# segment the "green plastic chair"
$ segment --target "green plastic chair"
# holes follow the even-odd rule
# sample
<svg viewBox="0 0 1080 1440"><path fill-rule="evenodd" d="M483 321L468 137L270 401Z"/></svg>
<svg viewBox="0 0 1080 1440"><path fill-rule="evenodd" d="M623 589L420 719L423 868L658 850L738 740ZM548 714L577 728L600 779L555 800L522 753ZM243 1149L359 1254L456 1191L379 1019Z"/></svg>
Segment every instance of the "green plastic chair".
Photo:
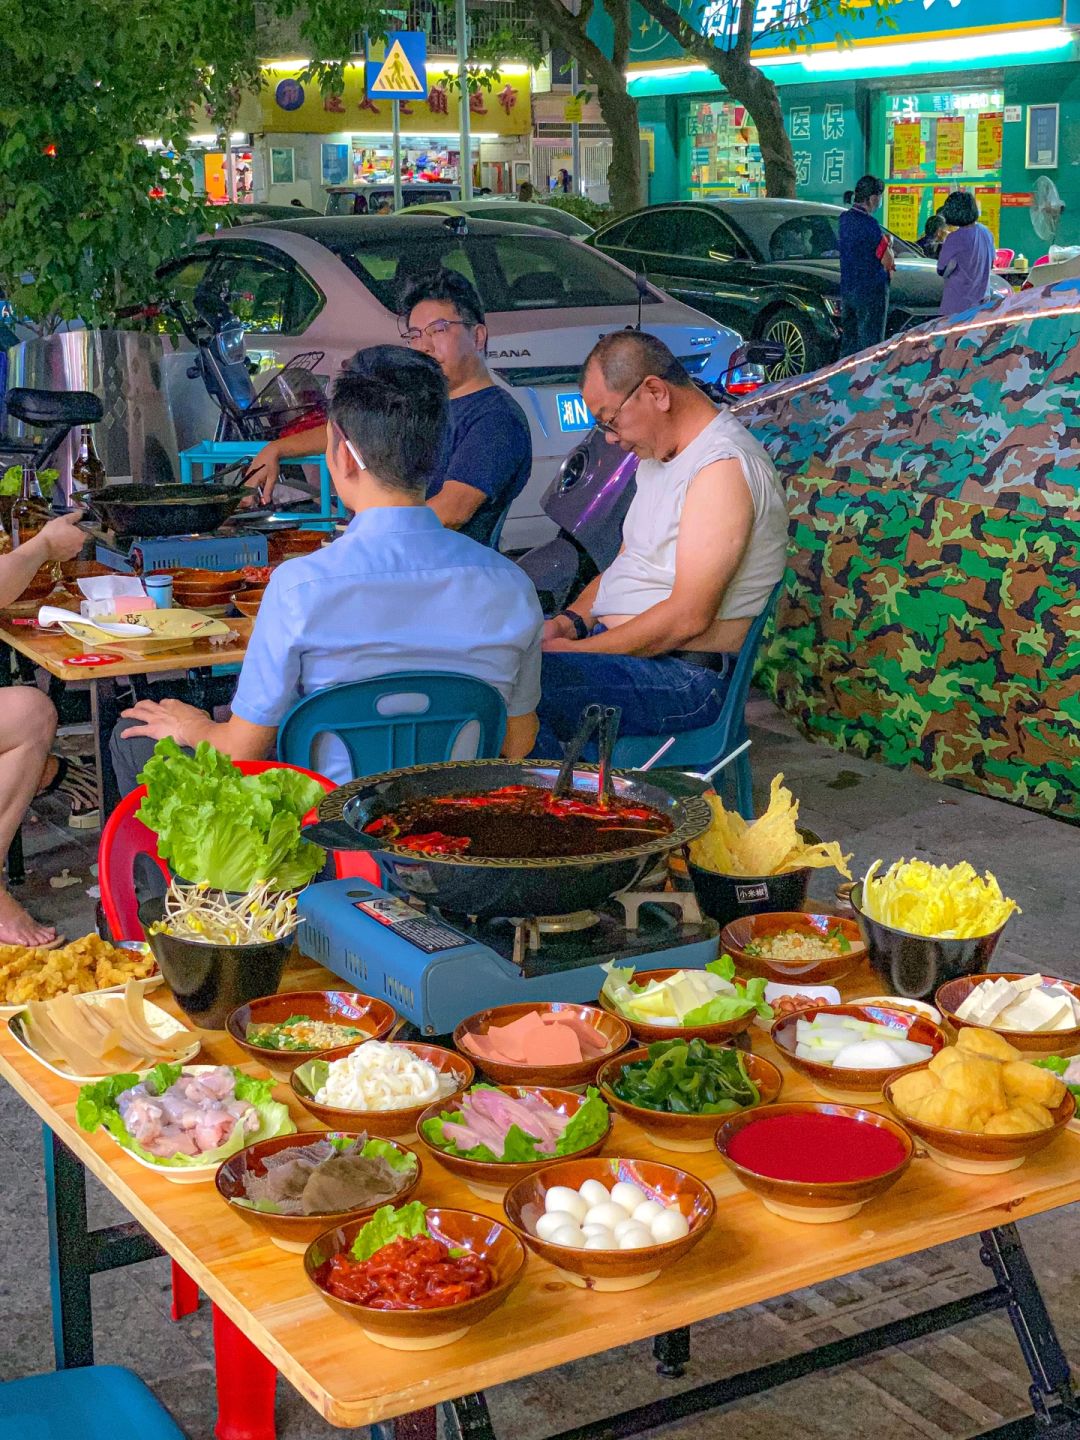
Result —
<svg viewBox="0 0 1080 1440"><path fill-rule="evenodd" d="M497 689L472 677L440 672L404 672L338 685L302 698L288 713L279 727L277 749L279 761L306 766L320 736L333 735L346 747L353 779L399 768L458 759L498 757L506 729L506 707Z"/></svg>

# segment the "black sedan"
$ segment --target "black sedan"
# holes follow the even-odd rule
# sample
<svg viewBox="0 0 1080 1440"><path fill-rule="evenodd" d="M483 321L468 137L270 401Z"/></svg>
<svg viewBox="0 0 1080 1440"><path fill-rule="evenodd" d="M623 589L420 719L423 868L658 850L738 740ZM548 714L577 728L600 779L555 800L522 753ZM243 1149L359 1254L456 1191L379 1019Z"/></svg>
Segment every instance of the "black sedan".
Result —
<svg viewBox="0 0 1080 1440"><path fill-rule="evenodd" d="M840 336L838 223L842 208L794 200L735 198L651 206L601 228L587 241L631 269L645 272L651 283L747 336L782 343L786 358L768 372L772 380L812 370L837 358ZM893 237L897 266L892 282L886 332L890 334L937 314L943 286L934 263L906 242Z"/></svg>

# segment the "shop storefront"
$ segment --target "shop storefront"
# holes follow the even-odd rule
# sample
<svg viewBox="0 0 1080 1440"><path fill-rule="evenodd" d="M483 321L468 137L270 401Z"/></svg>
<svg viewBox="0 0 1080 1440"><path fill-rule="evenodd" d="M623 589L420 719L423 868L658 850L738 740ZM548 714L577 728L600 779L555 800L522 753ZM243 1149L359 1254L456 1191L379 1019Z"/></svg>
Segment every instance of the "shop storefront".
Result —
<svg viewBox="0 0 1080 1440"><path fill-rule="evenodd" d="M260 147L265 151L266 201L287 204L294 199L323 211L328 186L361 181L392 180L392 103L366 95L361 66L348 66L345 73L345 89L340 96L323 95L315 88L272 68L260 98ZM497 85L472 95L470 105L473 181L498 193L513 191L515 164L528 163L532 122L528 71L523 65L502 68ZM402 178L460 183L462 172L459 129L459 98L438 69L444 62L429 62L430 91L424 100L401 102Z"/></svg>
<svg viewBox="0 0 1080 1440"><path fill-rule="evenodd" d="M843 20L820 21L813 50L789 50L781 33L768 34L755 49L756 61L778 86L801 198L838 204L863 173L875 173L887 183L886 216L892 229L913 241L952 188L971 189L998 244L1037 259L1053 245L1080 243L1080 173L1068 158L1080 150L1080 0L1027 0L1022 8L1010 0L900 0L887 11L894 29L876 28L874 7L853 6ZM656 165L650 188L651 201L761 194L764 187L759 138L743 108L724 95L714 74L690 63L668 34L636 10L630 63L631 92L639 102L639 123L652 131ZM1056 234L1038 233L1030 211L1041 178L1054 185L1064 207ZM738 24L739 0L712 0L700 6L700 27L719 37ZM776 9L773 0L757 0L756 31ZM596 21L596 38L602 43L603 21Z"/></svg>

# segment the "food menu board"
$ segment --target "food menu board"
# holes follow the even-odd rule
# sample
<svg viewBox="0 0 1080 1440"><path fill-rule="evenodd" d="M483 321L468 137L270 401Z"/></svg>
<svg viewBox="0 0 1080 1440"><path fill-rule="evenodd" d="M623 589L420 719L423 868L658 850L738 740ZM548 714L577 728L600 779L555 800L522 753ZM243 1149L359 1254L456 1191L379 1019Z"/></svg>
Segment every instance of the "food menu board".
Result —
<svg viewBox="0 0 1080 1440"><path fill-rule="evenodd" d="M948 197L952 192L953 187L949 186L934 186L932 193L932 213L939 213Z"/></svg>
<svg viewBox="0 0 1080 1440"><path fill-rule="evenodd" d="M979 113L977 125L977 167L979 171L996 170L1000 169L1002 161L1003 135L1003 111Z"/></svg>
<svg viewBox="0 0 1080 1440"><path fill-rule="evenodd" d="M912 242L917 241L919 234L919 219L922 191L920 186L888 186L886 194L886 227L902 239Z"/></svg>
<svg viewBox="0 0 1080 1440"><path fill-rule="evenodd" d="M1000 186L976 186L974 192L980 213L980 221L991 231L996 245L1000 244L1000 225L1001 197Z"/></svg>
<svg viewBox="0 0 1080 1440"><path fill-rule="evenodd" d="M965 169L964 156L965 122L962 116L942 116L937 120L936 131L936 170L939 175L962 175Z"/></svg>
<svg viewBox="0 0 1080 1440"><path fill-rule="evenodd" d="M898 121L893 125L892 142L892 174L897 175L915 175L920 174L922 159L921 121L917 120Z"/></svg>

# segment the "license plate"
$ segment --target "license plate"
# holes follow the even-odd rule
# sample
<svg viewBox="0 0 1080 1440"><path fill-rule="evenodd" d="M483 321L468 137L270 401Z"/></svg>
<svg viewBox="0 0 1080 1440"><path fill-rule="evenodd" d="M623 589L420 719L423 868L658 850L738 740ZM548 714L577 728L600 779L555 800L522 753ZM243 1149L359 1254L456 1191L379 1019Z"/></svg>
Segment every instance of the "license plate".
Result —
<svg viewBox="0 0 1080 1440"><path fill-rule="evenodd" d="M588 430L593 428L595 421L579 392L568 392L556 394L560 428L564 433Z"/></svg>

